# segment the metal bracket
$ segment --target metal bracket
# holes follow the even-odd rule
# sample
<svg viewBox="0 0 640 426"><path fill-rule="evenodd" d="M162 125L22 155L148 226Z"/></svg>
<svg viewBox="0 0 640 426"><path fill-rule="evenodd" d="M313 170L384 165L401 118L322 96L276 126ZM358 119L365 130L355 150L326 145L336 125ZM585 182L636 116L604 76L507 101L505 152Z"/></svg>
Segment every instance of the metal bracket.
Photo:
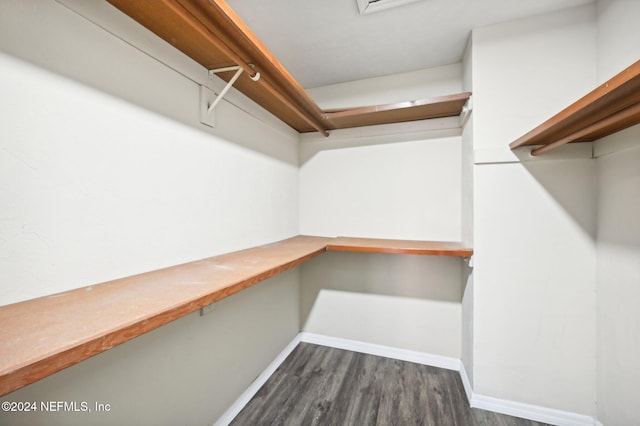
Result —
<svg viewBox="0 0 640 426"><path fill-rule="evenodd" d="M468 264L469 268L474 268L475 264L474 256L472 255L468 257L464 257L464 259Z"/></svg>
<svg viewBox="0 0 640 426"><path fill-rule="evenodd" d="M212 79L215 74L222 72L236 71L233 76L221 91L217 94L205 86L200 85L200 121L201 123L211 127L215 127L215 120L214 109L216 107L240 76L245 69L240 66L232 66L230 67L208 70L209 79ZM260 72L256 72L249 77L254 81L258 81L260 78ZM254 67L250 63L249 67Z"/></svg>
<svg viewBox="0 0 640 426"><path fill-rule="evenodd" d="M228 82L212 103L208 105L207 112L211 113L240 76L244 70L241 66L232 66L230 67L221 68L209 70L209 75L211 79L213 75L221 72L236 71L234 75ZM252 76L249 77L254 81L258 81L260 78L260 73L257 72Z"/></svg>
<svg viewBox="0 0 640 426"><path fill-rule="evenodd" d="M209 105L214 101L216 97L216 93L211 90L208 87L200 85L199 115L200 122L205 125L212 127L215 127L215 114L213 111L209 113L208 109Z"/></svg>
<svg viewBox="0 0 640 426"><path fill-rule="evenodd" d="M213 311L214 307L213 309L214 304L210 304L199 309L200 316L203 316Z"/></svg>
<svg viewBox="0 0 640 426"><path fill-rule="evenodd" d="M469 97L469 98L463 107L463 108L460 115L460 127L464 127L464 126L469 118L473 109L473 103L472 101L473 97Z"/></svg>
<svg viewBox="0 0 640 426"><path fill-rule="evenodd" d="M235 67L218 68L220 69L209 70L209 76L211 77L215 74L219 72L232 71L237 71L218 95L214 101L209 105L206 112L211 113L224 96L230 89L235 82L240 76L244 70L239 66L233 66Z"/></svg>

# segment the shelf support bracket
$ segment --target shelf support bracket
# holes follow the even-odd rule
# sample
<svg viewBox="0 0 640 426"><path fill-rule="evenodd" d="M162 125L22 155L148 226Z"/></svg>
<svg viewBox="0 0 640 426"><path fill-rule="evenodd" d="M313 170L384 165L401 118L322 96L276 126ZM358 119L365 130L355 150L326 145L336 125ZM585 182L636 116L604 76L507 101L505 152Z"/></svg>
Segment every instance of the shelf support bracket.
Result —
<svg viewBox="0 0 640 426"><path fill-rule="evenodd" d="M232 67L227 67L209 70L209 74L210 78L215 74L222 72L236 71L234 75L228 82L218 95L214 101L208 106L207 111L210 114L230 89L242 73L244 69L240 66L230 66ZM258 81L260 78L260 73L257 72L252 76L249 77L254 81Z"/></svg>
<svg viewBox="0 0 640 426"><path fill-rule="evenodd" d="M465 257L462 259L468 263L468 267L470 268L474 268L475 264L474 256L472 255L470 256Z"/></svg>
<svg viewBox="0 0 640 426"><path fill-rule="evenodd" d="M235 66L233 67L229 67L209 70L209 74L210 78L215 74L219 72L232 71L237 71L234 75L229 81L216 98L207 108L207 112L210 113L214 110L217 105L239 77L242 73L244 69L239 66Z"/></svg>
<svg viewBox="0 0 640 426"><path fill-rule="evenodd" d="M473 109L472 97L469 97L467 101L463 107L461 112L459 118L460 127L464 127L464 126L469 118Z"/></svg>

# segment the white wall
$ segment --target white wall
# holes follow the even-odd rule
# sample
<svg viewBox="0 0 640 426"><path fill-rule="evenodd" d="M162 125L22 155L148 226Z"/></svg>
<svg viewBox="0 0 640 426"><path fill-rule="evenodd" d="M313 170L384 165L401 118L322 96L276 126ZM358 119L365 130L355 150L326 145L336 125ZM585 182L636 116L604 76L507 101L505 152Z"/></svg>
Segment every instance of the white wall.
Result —
<svg viewBox="0 0 640 426"><path fill-rule="evenodd" d="M333 236L341 235L386 238L461 241L461 140L458 119L449 119L431 120L426 124L418 122L333 131L328 139L312 135L304 135L300 145L300 233ZM442 95L460 92L462 87L460 63L449 66L417 71L408 76L402 75L371 79L312 89L311 95L326 107L373 104L420 98L421 94Z"/></svg>
<svg viewBox="0 0 640 426"><path fill-rule="evenodd" d="M640 357L640 313L638 309L640 302L640 205L640 127L636 127L609 138L620 137L634 141L637 148L616 152L597 159L598 193L598 271L597 275L598 319L598 418L606 426L621 426L640 423L640 415L637 409L637 384L640 380L640 367L638 361Z"/></svg>
<svg viewBox="0 0 640 426"><path fill-rule="evenodd" d="M594 88L596 40L594 24L595 8L592 5L476 29L473 33L474 145L475 149L504 149L516 139Z"/></svg>
<svg viewBox="0 0 640 426"><path fill-rule="evenodd" d="M120 83L133 99L139 91L161 93L166 99L163 105L171 119L29 64L9 55L3 55L2 78L3 103L2 126L2 174L3 232L1 266L8 285L0 304L74 288L284 238L297 234L297 134L284 135L226 102L221 103L216 130L198 123L198 84L51 0L33 3L3 2L0 46L4 52L17 52L27 60L47 65L48 60L60 69L60 56L68 57L69 74L82 72L81 59L91 65L87 72L94 85L114 85L107 76L109 69L131 73ZM238 139L258 139L263 146L273 148L270 156L216 135L232 131ZM171 61L180 65L188 59L178 56ZM102 69L100 77L93 77L94 68ZM128 22L129 18L119 14L113 17ZM26 29L47 23L31 32ZM137 37L150 36L141 30Z"/></svg>
<svg viewBox="0 0 640 426"><path fill-rule="evenodd" d="M461 236L464 246L473 247L473 219L474 215L473 194L474 151L473 142L473 113L472 111L464 125L461 144ZM473 270L466 261L463 265L463 286L461 322L461 360L470 384L473 388L473 367L474 337L473 331L474 325L474 316L473 307L474 293ZM463 90L473 92L473 47L471 37L463 54ZM473 95L470 103L473 104Z"/></svg>
<svg viewBox="0 0 640 426"><path fill-rule="evenodd" d="M474 390L479 394L589 415L594 413L595 340L594 249L593 244L595 197L591 190L594 183L594 165L592 159L561 161L543 161L525 166L518 164L478 165L475 172L474 323Z"/></svg>
<svg viewBox="0 0 640 426"><path fill-rule="evenodd" d="M0 61L3 76L0 87L5 103L0 120L2 131L0 158L2 219L1 266L4 286L0 303L5 304L88 285L284 238L296 233L297 168L158 115L2 54ZM191 88L190 93L197 103L197 91ZM283 205L288 213L283 217Z"/></svg>
<svg viewBox="0 0 640 426"><path fill-rule="evenodd" d="M302 265L301 316L303 331L456 358L460 359L460 329L462 286L460 262L459 258L407 255L329 252Z"/></svg>
<svg viewBox="0 0 640 426"><path fill-rule="evenodd" d="M308 94L324 109L342 108L384 104L431 98L439 96L455 94L462 91L461 82L462 69L460 63L410 72L366 79L307 89Z"/></svg>
<svg viewBox="0 0 640 426"><path fill-rule="evenodd" d="M640 413L637 408L637 384L640 380L640 342L638 338L640 334L640 246L640 194L640 126L636 126L596 142L595 150L597 158L598 219L597 246L597 291L598 357L597 374L598 418L605 426L621 426L640 423ZM602 83L640 58L640 28L637 24L637 18L640 14L640 2L629 0L600 0L598 4L598 81Z"/></svg>
<svg viewBox="0 0 640 426"><path fill-rule="evenodd" d="M460 136L375 144L367 144L366 139L355 146L350 146L342 141L322 141L302 142L301 152L307 159L300 167L300 229L303 234L318 235L456 241L460 240L461 203L460 186Z"/></svg>
<svg viewBox="0 0 640 426"><path fill-rule="evenodd" d="M298 153L296 133L233 90L218 109L215 130L198 124L198 83L220 88L220 81L208 82L205 70L101 1L0 1L0 206L0 305L280 239L298 233L298 216L302 233L418 239L474 241L476 267L471 278L459 259L396 255L330 253L223 301L206 317L191 315L7 396L13 400L86 400L112 404L109 416L28 415L0 417L2 424L138 423L143 424L208 423L217 418L304 324L304 330L464 359L476 393L596 416L607 426L640 423L635 408L635 385L638 381L638 306L640 186L637 126L594 144L597 160L589 159L590 147L576 147L536 160L508 151L510 142L640 57L636 22L640 4L633 0L598 0L598 4L478 29L464 64L310 90L313 97L326 108L393 102L454 93L474 87L474 113L462 136L451 120L436 120L426 127L415 123L336 133L327 139L304 137ZM470 143L476 152L472 174L468 169ZM474 203L475 218L463 212Z"/></svg>
<svg viewBox="0 0 640 426"><path fill-rule="evenodd" d="M589 415L595 414L595 249L595 165L589 147L571 147L569 159L557 156L529 162L528 153L511 154L508 144L595 87L595 6L587 6L478 29L473 31L473 81L474 95L473 142L475 151L474 182L474 213L473 362L473 389L478 394Z"/></svg>
<svg viewBox="0 0 640 426"><path fill-rule="evenodd" d="M302 234L422 240L461 241L461 140L458 118L335 131L327 139L305 135L300 144L300 228ZM328 253L302 266L302 322L304 331L452 357L460 359L461 296L461 260L457 258L441 258L404 255ZM461 92L461 64L404 75L349 83L311 90L312 96L326 107L385 103Z"/></svg>
<svg viewBox="0 0 640 426"><path fill-rule="evenodd" d="M640 12L640 3L634 0L598 0L597 5L598 44L597 73L598 83L603 83L624 69L640 59L640 47L638 41L638 35L640 31L636 23Z"/></svg>
<svg viewBox="0 0 640 426"><path fill-rule="evenodd" d="M206 71L103 2L77 2L91 19L103 19L99 26L57 2L42 0L32 2L0 1L0 206L0 304L6 304L286 238L298 233L298 135L234 91L218 108L216 129L198 124L198 81L207 82ZM150 424L209 423L216 419L299 330L298 269L223 301L212 316L192 315L5 397L16 400L94 400L113 404L113 411L105 418L61 414L53 416L3 416L2 424L84 424L96 422Z"/></svg>
<svg viewBox="0 0 640 426"><path fill-rule="evenodd" d="M295 162L296 151L291 149L292 140L297 140L297 133L236 90L231 90L216 111L218 125L213 129L199 125L198 104L193 102L194 92L200 84L219 91L226 84L220 79L209 80L206 69L141 26L105 1L99 0L37 0L26 2L7 0L0 5L3 8L0 47L4 52L145 108L267 155L289 162ZM251 126L237 126L238 120L251 121ZM283 137L272 137L280 133ZM55 12L55 19L50 18Z"/></svg>

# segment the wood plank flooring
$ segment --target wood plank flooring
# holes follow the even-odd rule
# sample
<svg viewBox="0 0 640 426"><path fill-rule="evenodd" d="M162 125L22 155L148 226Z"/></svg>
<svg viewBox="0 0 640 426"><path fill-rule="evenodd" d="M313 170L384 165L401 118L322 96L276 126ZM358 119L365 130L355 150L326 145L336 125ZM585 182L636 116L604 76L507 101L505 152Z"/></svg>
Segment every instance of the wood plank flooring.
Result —
<svg viewBox="0 0 640 426"><path fill-rule="evenodd" d="M282 425L351 425L356 426L375 425L386 426L423 425L446 426L450 425L471 426L540 426L544 424L469 407L458 372L381 357L305 343L300 343L232 422L233 426Z"/></svg>

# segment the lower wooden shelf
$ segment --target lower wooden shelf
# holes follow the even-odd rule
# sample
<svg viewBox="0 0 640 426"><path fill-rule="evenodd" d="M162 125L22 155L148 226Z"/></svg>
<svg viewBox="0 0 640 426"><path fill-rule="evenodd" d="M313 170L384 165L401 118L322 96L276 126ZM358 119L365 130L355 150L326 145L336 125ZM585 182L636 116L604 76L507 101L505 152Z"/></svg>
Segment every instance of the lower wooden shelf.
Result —
<svg viewBox="0 0 640 426"><path fill-rule="evenodd" d="M330 241L327 246L327 250L334 251L369 252L406 254L441 256L447 256L468 257L473 254L473 250L465 247L461 244L456 242L445 242L402 240L379 239L344 237L339 237Z"/></svg>
<svg viewBox="0 0 640 426"><path fill-rule="evenodd" d="M445 243L368 239L297 236L282 241L116 280L0 307L0 396L9 393L184 316L300 264L326 251L333 250L458 256L468 256L473 252L454 243Z"/></svg>
<svg viewBox="0 0 640 426"><path fill-rule="evenodd" d="M325 251L328 238L299 236L280 242L214 257L96 285L0 307L0 394L5 394L38 380L204 307L297 265Z"/></svg>

